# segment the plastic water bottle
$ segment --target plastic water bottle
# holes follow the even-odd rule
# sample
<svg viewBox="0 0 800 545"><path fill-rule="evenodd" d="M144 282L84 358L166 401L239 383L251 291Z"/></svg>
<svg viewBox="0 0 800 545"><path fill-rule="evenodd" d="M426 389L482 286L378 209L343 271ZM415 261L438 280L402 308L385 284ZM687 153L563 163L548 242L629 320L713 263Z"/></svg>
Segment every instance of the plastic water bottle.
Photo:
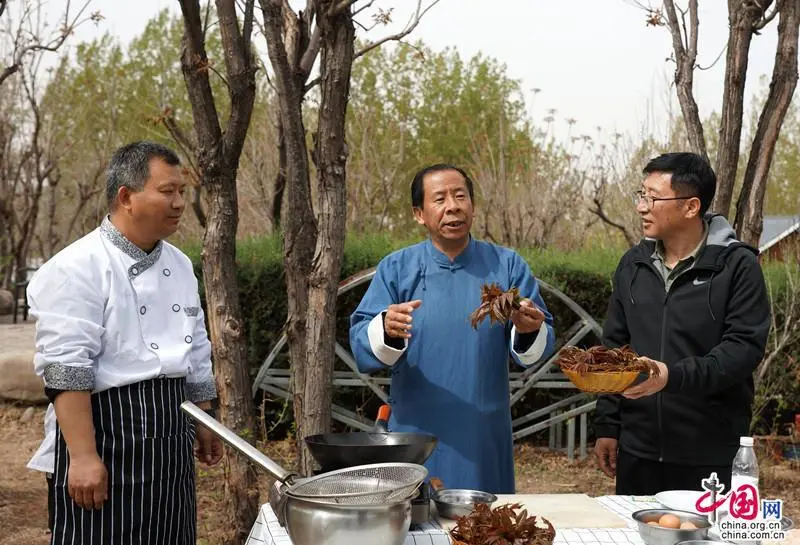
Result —
<svg viewBox="0 0 800 545"><path fill-rule="evenodd" d="M735 492L741 485L751 485L756 491L760 499L760 494L758 493L759 479L758 462L754 450L752 437L740 437L740 447L733 461L732 468L731 491ZM741 541L737 540L732 542L741 545L757 545L759 541Z"/></svg>
<svg viewBox="0 0 800 545"><path fill-rule="evenodd" d="M742 485L752 485L758 492L759 478L758 462L753 447L753 437L740 437L740 447L733 461L732 470L731 490L735 491Z"/></svg>

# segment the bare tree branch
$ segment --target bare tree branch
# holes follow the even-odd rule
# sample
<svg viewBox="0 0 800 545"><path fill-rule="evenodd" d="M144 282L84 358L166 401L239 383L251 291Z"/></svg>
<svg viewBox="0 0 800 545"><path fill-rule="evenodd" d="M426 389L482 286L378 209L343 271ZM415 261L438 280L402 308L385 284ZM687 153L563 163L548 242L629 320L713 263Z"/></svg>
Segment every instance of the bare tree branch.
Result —
<svg viewBox="0 0 800 545"><path fill-rule="evenodd" d="M626 240L626 241L631 247L636 245L637 241L636 237L622 224L615 221L609 218L603 209L603 205L599 198L595 196L592 200L594 208L590 207L589 211L597 216L602 221L608 225L617 229L622 233Z"/></svg>
<svg viewBox="0 0 800 545"><path fill-rule="evenodd" d="M369 1L353 12L353 17L355 17L360 13L371 7L374 4L375 0L369 0Z"/></svg>
<svg viewBox="0 0 800 545"><path fill-rule="evenodd" d="M317 24L314 29L313 33L310 39L309 44L302 56L299 65L299 70L305 77L306 81L319 52L321 43L321 31L319 26Z"/></svg>
<svg viewBox="0 0 800 545"><path fill-rule="evenodd" d="M247 0L243 22L241 31L234 2L217 0L217 9L227 74L230 79L229 91L232 105L252 103L255 95L255 85L253 77L253 56L250 47L250 35L244 32L252 33L254 0ZM252 109L232 106L226 128L222 137L223 151L227 157L235 157L238 161L250 121Z"/></svg>
<svg viewBox="0 0 800 545"><path fill-rule="evenodd" d="M754 32L758 33L758 31L764 28L776 17L780 10L778 4L776 4L771 13L767 14L765 9L764 15L761 19L754 24Z"/></svg>
<svg viewBox="0 0 800 545"><path fill-rule="evenodd" d="M157 119L168 131L189 163L189 174L194 182L193 191L192 208L201 227L205 230L207 223L207 216L202 204L202 174L199 168L196 164L197 146L185 133L179 126L176 121L172 112L171 108L165 106L163 114Z"/></svg>
<svg viewBox="0 0 800 545"><path fill-rule="evenodd" d="M274 78L278 101L288 93L298 93L293 76L293 68L283 38L283 8L281 0L259 0L264 18L264 32L268 47L268 53L275 74Z"/></svg>
<svg viewBox="0 0 800 545"><path fill-rule="evenodd" d="M800 17L800 7L797 0L778 0L776 9L780 9L780 18L778 26L778 41L773 72L766 101L761 112L750 152L736 209L734 228L742 241L751 245L757 247L763 226L763 205L768 179L769 172L782 125L796 88L798 80L798 48Z"/></svg>
<svg viewBox="0 0 800 545"><path fill-rule="evenodd" d="M668 24L667 25L672 37L673 45L673 50L678 60L684 57L687 53L685 43L682 36L682 29L677 17L676 10L673 0L665 0L664 5L667 15Z"/></svg>
<svg viewBox="0 0 800 545"><path fill-rule="evenodd" d="M190 162L193 162L193 158L197 152L197 147L196 143L192 141L178 125L170 108L165 106L164 113L158 118L179 146L184 154L188 157ZM196 168L192 163L192 168L197 172Z"/></svg>
<svg viewBox="0 0 800 545"><path fill-rule="evenodd" d="M63 17L63 21L59 35L44 43L40 42L38 36L33 36L33 42L22 46L22 27L24 23L31 15L31 10L24 10L20 19L19 28L15 42L11 63L0 72L0 86L9 77L18 72L25 57L32 53L41 51L54 52L58 51L77 27L89 20L97 20L100 14L93 14L85 19L80 19L90 4L91 0L86 0L75 16L70 16L70 5L68 1ZM5 11L7 2L3 1L0 7L0 16Z"/></svg>
<svg viewBox="0 0 800 545"><path fill-rule="evenodd" d="M410 18L403 30L395 34L387 36L369 44L355 54L356 59L390 41L400 41L414 31L425 14L441 0L432 0L427 6L423 7L423 0L418 0L416 9ZM300 63L300 72L305 75L305 84L302 91L304 95L320 83L320 77L307 81L312 66L318 54L319 48L319 28L315 27L314 33ZM358 2L358 0L345 0L332 9L336 13L341 13L342 9L346 9ZM354 12L358 14L374 4L374 0L371 0ZM367 30L369 29L354 20L354 23Z"/></svg>
<svg viewBox="0 0 800 545"><path fill-rule="evenodd" d="M382 38L374 42L368 44L354 55L356 59L364 55L370 51L390 41L398 41L410 34L418 25L424 15L441 0L432 0L423 10L423 0L418 0L417 8L404 29L398 33Z"/></svg>
<svg viewBox="0 0 800 545"><path fill-rule="evenodd" d="M157 121L161 123L167 130L180 149L182 153L187 159L190 168L198 180L202 179L201 173L195 162L195 158L198 152L197 145L180 127L175 119L171 108L168 106L163 109L162 115L158 117Z"/></svg>
<svg viewBox="0 0 800 545"><path fill-rule="evenodd" d="M244 12L242 32L243 42L244 40L243 49L243 53L250 55L250 51L252 42L252 34L254 22L254 0L246 0L244 8Z"/></svg>
<svg viewBox="0 0 800 545"><path fill-rule="evenodd" d="M706 66L702 66L698 64L697 63L696 68L702 71L705 71L710 69L714 67L721 58L726 51L727 49L727 45L722 48L722 49L719 54L712 63Z"/></svg>
<svg viewBox="0 0 800 545"><path fill-rule="evenodd" d="M341 15L344 11L348 9L360 0L342 0L338 3L332 3L330 7L328 12L328 16L332 18Z"/></svg>
<svg viewBox="0 0 800 545"><path fill-rule="evenodd" d="M684 47L688 49L691 53L692 49L689 41L693 39L689 34L688 26L686 23L686 18L687 10L685 10L678 8L678 11L680 11L681 19L681 23L680 27L682 31L683 37L683 41ZM693 19L695 17L691 16L689 17ZM695 53L696 53L696 48L694 49Z"/></svg>
<svg viewBox="0 0 800 545"><path fill-rule="evenodd" d="M696 65L699 22L697 13L698 9L698 0L690 0L688 5L689 21L688 29L685 20L684 11L682 14L683 24L678 20L674 0L664 0L664 5L667 16L667 25L671 33L676 66L675 78L676 90L687 131L688 139L692 150L708 160L705 138L697 104L693 94L693 76Z"/></svg>
<svg viewBox="0 0 800 545"><path fill-rule="evenodd" d="M191 102L196 134L198 135L198 144L204 153L211 153L212 143L218 141L222 132L218 119L217 111L206 68L208 64L200 12L199 0L181 0L180 4L184 21L184 27L183 50L181 56L181 65L185 79L190 80L192 84L187 84L187 91Z"/></svg>
<svg viewBox="0 0 800 545"><path fill-rule="evenodd" d="M774 0L760 0L756 2L730 2L729 33L727 45L726 68L724 79L718 148L715 166L717 177L717 189L712 206L712 211L728 216L731 208L737 176L741 145L741 137L744 113L744 96L750 50L756 21L763 17Z"/></svg>

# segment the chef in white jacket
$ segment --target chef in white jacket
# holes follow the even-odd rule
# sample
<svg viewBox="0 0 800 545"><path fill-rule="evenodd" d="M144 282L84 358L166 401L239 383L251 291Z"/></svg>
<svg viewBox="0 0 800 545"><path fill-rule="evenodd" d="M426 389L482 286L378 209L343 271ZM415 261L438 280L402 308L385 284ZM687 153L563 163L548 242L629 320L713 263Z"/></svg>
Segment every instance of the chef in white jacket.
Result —
<svg viewBox="0 0 800 545"><path fill-rule="evenodd" d="M194 544L196 520L193 449L200 460L213 465L221 459L222 445L207 429L195 427L178 408L186 398L212 413L211 403L216 397L209 342L200 303L198 284L189 258L164 240L176 231L185 206L183 181L178 158L169 148L150 142L136 142L116 150L107 169L107 196L110 212L98 228L61 251L37 271L27 290L31 312L37 320L35 370L44 380L46 392L51 401L45 440L29 466L49 473L52 544Z"/></svg>

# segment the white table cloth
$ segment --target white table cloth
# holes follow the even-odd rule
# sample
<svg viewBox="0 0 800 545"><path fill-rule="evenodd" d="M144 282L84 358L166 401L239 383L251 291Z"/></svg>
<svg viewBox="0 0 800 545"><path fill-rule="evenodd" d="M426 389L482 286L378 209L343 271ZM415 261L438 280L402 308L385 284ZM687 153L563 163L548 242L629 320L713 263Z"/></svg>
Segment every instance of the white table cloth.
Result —
<svg viewBox="0 0 800 545"><path fill-rule="evenodd" d="M557 530L554 545L609 545L613 544L630 545L644 545L637 530L635 521L629 516L637 510L663 507L652 497L612 496L601 496L596 499L606 508L620 516L628 524L628 528L603 529L599 528L571 529ZM268 502L262 506L245 545L293 545L285 529L281 527ZM442 529L436 521L432 521L409 532L404 545L450 545L450 540L446 531Z"/></svg>

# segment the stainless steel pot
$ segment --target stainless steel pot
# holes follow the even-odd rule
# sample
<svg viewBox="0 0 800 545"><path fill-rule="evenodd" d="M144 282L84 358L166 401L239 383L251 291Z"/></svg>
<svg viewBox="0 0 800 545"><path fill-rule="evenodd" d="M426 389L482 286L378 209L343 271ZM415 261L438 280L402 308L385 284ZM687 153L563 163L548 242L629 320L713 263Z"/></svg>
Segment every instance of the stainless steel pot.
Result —
<svg viewBox="0 0 800 545"><path fill-rule="evenodd" d="M293 490L302 489L303 485L319 479L320 475L303 479L290 473L193 404L187 401L181 405L181 409L239 452L266 470L278 479L270 491L270 503L281 524L285 526L294 545L351 545L355 543L369 545L402 545L408 532L411 516L411 502L413 494L389 501L377 503L337 503L329 498L312 498L302 495L292 495Z"/></svg>
<svg viewBox="0 0 800 545"><path fill-rule="evenodd" d="M411 519L411 500L409 499L385 505L351 505L320 502L294 497L287 492L284 507L285 526L294 545L402 545L406 539Z"/></svg>

